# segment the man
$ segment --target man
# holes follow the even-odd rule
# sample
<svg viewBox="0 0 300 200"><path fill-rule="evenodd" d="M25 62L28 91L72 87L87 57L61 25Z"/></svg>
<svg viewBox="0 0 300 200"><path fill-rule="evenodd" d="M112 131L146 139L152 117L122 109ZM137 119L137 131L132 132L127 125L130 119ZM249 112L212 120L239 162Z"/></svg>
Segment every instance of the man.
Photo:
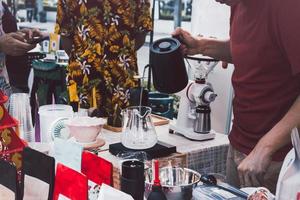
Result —
<svg viewBox="0 0 300 200"><path fill-rule="evenodd" d="M230 40L223 41L201 37L194 37L180 28L175 31L174 35L180 36L184 44L182 48L184 54L201 54L234 64L235 68L232 77L232 82L235 94L233 101L233 110L234 116L232 129L229 137L231 145L228 156L227 174L229 183L238 186L265 186L274 192L282 161L291 147L290 142L290 133L293 128L299 126L300 118L300 58L299 54L300 46L300 25L298 21L299 17L300 1L294 0L218 0L232 7L231 21Z"/></svg>
<svg viewBox="0 0 300 200"><path fill-rule="evenodd" d="M28 59L26 55L14 56L6 55L5 60L6 58L6 66L9 79L9 83L12 89L12 92L25 92L25 93L29 92L28 81L28 79L31 67L28 63ZM15 32L18 30L16 17L13 16L8 7L4 2L2 2L4 13L2 17L3 21L2 22L3 30L6 34Z"/></svg>
<svg viewBox="0 0 300 200"><path fill-rule="evenodd" d="M10 95L11 91L11 89L9 85L9 79L7 74L6 65L5 59L6 55L14 56L18 56L23 55L27 52L32 49L37 45L33 44L29 44L28 41L34 37L32 36L41 36L41 33L39 31L35 30L26 29L21 31L8 33L6 34L4 31L4 27L3 27L7 22L8 19L5 14L5 8L3 5L2 1L0 1L0 88L6 95Z"/></svg>
<svg viewBox="0 0 300 200"><path fill-rule="evenodd" d="M62 36L62 46L70 56L67 76L69 93L71 102L79 102L80 108L86 108L97 107L99 111L99 115L103 117L111 116L117 109L128 106L129 89L137 86L137 82L134 78L138 71L137 64L136 52L144 43L146 34L151 28L151 21L149 9L150 5L149 0L105 0L101 1L93 0L69 1L59 0L58 4L56 32Z"/></svg>

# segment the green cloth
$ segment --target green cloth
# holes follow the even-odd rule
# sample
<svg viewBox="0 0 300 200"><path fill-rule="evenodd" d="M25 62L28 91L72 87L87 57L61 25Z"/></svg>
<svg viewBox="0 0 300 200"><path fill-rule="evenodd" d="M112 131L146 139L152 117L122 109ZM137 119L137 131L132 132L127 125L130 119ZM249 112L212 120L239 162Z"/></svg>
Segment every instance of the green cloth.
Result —
<svg viewBox="0 0 300 200"><path fill-rule="evenodd" d="M52 102L52 97L53 95L55 99L55 103L64 103L60 101L62 100L60 99L67 99L67 93L66 80L65 82L66 76L66 68L58 65L55 63L48 62L44 62L39 60L34 60L32 64L34 71L34 83L33 92L35 92L37 96L38 100L38 104L39 106L49 104L53 103Z"/></svg>

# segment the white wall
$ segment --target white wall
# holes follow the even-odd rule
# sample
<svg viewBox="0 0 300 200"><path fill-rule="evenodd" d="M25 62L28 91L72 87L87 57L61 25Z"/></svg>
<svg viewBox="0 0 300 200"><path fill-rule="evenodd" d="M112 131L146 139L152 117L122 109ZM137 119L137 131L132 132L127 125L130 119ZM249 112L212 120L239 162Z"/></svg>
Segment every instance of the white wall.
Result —
<svg viewBox="0 0 300 200"><path fill-rule="evenodd" d="M192 33L195 35L200 34L206 36L211 36L216 37L221 39L225 39L229 37L229 28L230 8L224 5L218 3L213 0L193 0L192 23ZM228 133L229 125L231 121L231 117L229 113L231 113L231 96L232 91L231 86L231 78L233 66L229 66L226 70L221 67L221 64L219 64L209 76L209 82L211 82L218 96L215 102L212 103L212 128L216 131L222 133Z"/></svg>

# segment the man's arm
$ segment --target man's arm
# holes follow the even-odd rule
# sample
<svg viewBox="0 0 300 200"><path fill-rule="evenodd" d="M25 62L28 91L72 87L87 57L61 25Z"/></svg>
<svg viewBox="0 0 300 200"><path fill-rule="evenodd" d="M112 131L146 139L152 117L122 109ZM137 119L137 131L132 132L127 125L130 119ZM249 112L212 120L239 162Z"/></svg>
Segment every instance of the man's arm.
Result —
<svg viewBox="0 0 300 200"><path fill-rule="evenodd" d="M230 41L228 40L221 40L206 38L199 38L198 45L199 43L199 53L205 56L208 56L218 60L230 63L232 63L232 59L230 47Z"/></svg>
<svg viewBox="0 0 300 200"><path fill-rule="evenodd" d="M294 127L299 127L300 123L300 94L289 110L283 118L260 140L253 150L242 162L238 167L240 174L241 184L244 186L252 185L253 186L259 186L260 182L259 177L262 178L264 173L267 169L271 161L273 154L281 148L291 142L291 132Z"/></svg>
<svg viewBox="0 0 300 200"><path fill-rule="evenodd" d="M193 36L189 33L180 28L177 28L173 34L173 36L175 36L179 37L182 42L182 47L181 47L184 54L191 55L200 54L214 58L225 62L232 63L232 60L230 48L230 41L228 40L219 40L211 38L206 38L198 36L196 37Z"/></svg>
<svg viewBox="0 0 300 200"><path fill-rule="evenodd" d="M292 106L289 110L287 114L263 137L257 145L257 148L259 148L264 152L267 154L272 154L274 153L281 148L291 142L291 136L290 134L293 128L298 127L299 127L300 123L300 94Z"/></svg>
<svg viewBox="0 0 300 200"><path fill-rule="evenodd" d="M264 171L268 168L273 154L282 147L290 142L290 137L291 130L295 127L299 127L300 121L300 94L287 113L258 143L254 149L239 166L239 171L244 180L250 179L246 177L253 177L253 180L258 180L254 177L263 177ZM299 9L300 5L300 1L296 0L286 0L283 5L281 0L275 0L269 5L272 12L272 25L274 34L276 37L275 41L280 49L280 51L284 57L288 60L290 67L287 64L287 73L292 73L292 75L296 76L300 74L300 59L299 55L300 37L299 38L300 30L300 24L296 22L300 16Z"/></svg>
<svg viewBox="0 0 300 200"><path fill-rule="evenodd" d="M22 33L18 32L15 32L11 33L5 34L0 37L0 52L2 52L8 55L14 56L18 56L22 55L26 53L32 49L37 45L33 44L30 44L26 42L26 39Z"/></svg>

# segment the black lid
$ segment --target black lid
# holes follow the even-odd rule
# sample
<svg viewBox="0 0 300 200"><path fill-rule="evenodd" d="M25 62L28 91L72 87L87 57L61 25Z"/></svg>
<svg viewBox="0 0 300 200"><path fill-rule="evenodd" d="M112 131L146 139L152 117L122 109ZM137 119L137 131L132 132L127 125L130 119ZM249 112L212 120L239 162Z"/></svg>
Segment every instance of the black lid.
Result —
<svg viewBox="0 0 300 200"><path fill-rule="evenodd" d="M154 42L151 47L151 51L155 53L168 53L172 52L176 50L180 47L181 43L175 38L162 38L164 39L160 39Z"/></svg>

